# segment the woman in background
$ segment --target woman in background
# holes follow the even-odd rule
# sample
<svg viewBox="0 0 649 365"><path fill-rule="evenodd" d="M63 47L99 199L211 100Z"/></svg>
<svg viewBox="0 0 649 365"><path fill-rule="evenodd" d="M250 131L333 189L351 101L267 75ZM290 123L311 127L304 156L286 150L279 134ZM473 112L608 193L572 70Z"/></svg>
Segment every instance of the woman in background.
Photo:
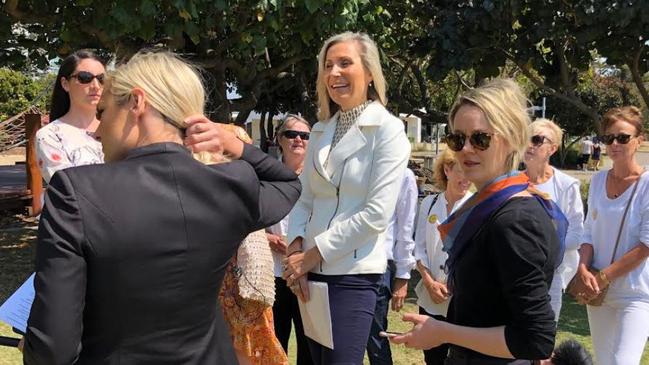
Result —
<svg viewBox="0 0 649 365"><path fill-rule="evenodd" d="M433 168L435 184L442 192L438 194L430 195L423 199L420 206L415 233L415 255L417 262L417 268L422 278L415 288L417 295L420 314L424 314L443 321L446 317L451 294L447 287L446 276L443 267L449 255L442 250L443 244L437 227L443 222L473 194L469 192L470 182L466 179L454 153L449 149L445 149L436 160ZM443 365L447 356L448 346L444 344L424 351L425 365Z"/></svg>
<svg viewBox="0 0 649 365"><path fill-rule="evenodd" d="M628 365L639 364L649 333L649 216L649 175L636 159L636 153L644 139L644 125L641 111L634 106L610 109L603 117L601 141L607 145L607 153L613 164L610 170L599 172L592 177L588 199L588 212L580 252L580 261L576 279L576 291L585 303L604 290L608 290L601 306L588 305L587 310L595 357L598 364L617 365ZM590 268L598 270L591 273Z"/></svg>
<svg viewBox="0 0 649 365"><path fill-rule="evenodd" d="M70 167L92 164L103 163L104 157L100 142L95 139L94 133L100 123L97 117L97 105L102 95L105 76L105 70L103 62L90 51L80 50L65 58L60 66L51 99L50 123L38 130L36 137L37 141L36 145L37 161L43 177L48 184L52 176L58 170Z"/></svg>
<svg viewBox="0 0 649 365"><path fill-rule="evenodd" d="M529 145L525 154L526 174L538 190L548 194L559 207L568 220L569 224L565 242L566 247L562 262L555 273L550 290L551 302L555 317L555 321L558 322L562 304L563 291L575 274L579 261L579 255L577 251L581 243L584 217L579 180L564 173L550 165L550 158L557 150L563 135L561 128L552 121L545 119L537 119L529 127L531 134Z"/></svg>
<svg viewBox="0 0 649 365"><path fill-rule="evenodd" d="M282 276L282 261L286 254L287 244L286 239L290 214L283 219L283 220L267 229L267 237L273 252L276 294L273 309L273 317L276 336L282 345L284 351L288 353L288 345L292 326L294 326L297 345L297 365L311 365L312 362L307 340L304 331L297 298L290 290ZM276 135L277 143L281 153L281 159L285 166L299 175L303 171L304 160L309 142L311 128L309 123L299 115L288 114L278 129Z"/></svg>

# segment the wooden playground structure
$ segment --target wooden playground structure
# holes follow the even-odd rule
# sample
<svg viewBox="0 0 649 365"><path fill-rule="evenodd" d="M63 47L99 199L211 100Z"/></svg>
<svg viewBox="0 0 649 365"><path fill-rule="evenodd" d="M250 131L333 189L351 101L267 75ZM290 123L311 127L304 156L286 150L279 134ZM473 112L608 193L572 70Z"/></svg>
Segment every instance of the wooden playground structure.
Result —
<svg viewBox="0 0 649 365"><path fill-rule="evenodd" d="M25 209L29 216L35 216L41 213L42 205L43 180L38 167L35 151L36 133L43 123L42 115L38 109L32 107L0 123L0 153L8 151L14 148L24 146L26 151L26 158L24 162L17 162L13 165L0 166L0 211Z"/></svg>

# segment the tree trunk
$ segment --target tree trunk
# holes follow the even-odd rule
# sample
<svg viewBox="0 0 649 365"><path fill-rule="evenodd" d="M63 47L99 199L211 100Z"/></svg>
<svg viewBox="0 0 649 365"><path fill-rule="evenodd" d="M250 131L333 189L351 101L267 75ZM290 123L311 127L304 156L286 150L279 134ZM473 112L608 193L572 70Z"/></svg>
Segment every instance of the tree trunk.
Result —
<svg viewBox="0 0 649 365"><path fill-rule="evenodd" d="M644 84L642 77L639 70L639 57L641 53L642 49L637 53L635 58L629 62L627 64L631 72L633 80L638 89L641 96L645 105L645 108L649 108L649 93L647 89Z"/></svg>
<svg viewBox="0 0 649 365"><path fill-rule="evenodd" d="M267 142L267 138L265 126L266 117L267 113L264 111L262 111L259 123L260 141L260 149L265 152L269 151L268 150Z"/></svg>

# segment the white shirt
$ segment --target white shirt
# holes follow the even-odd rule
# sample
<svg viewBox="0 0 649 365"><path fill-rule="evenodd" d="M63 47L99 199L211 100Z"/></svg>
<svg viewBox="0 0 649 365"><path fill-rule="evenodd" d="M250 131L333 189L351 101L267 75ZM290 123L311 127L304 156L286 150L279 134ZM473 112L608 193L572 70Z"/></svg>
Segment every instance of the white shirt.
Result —
<svg viewBox="0 0 649 365"><path fill-rule="evenodd" d="M395 261L396 271L395 277L402 279L410 279L410 272L414 267L416 263L415 259L413 255L413 250L415 245L413 236L418 197L418 192L416 182L416 178L412 170L406 168L400 190L395 211L385 233L385 247L387 259Z"/></svg>
<svg viewBox="0 0 649 365"><path fill-rule="evenodd" d="M285 241L287 236L289 218L290 214L285 217L279 222L267 228L267 231L273 234L282 237ZM281 277L283 269L282 266L282 261L285 255L272 251L273 258L274 264L274 273L275 277ZM287 246L290 242L286 242Z"/></svg>
<svg viewBox="0 0 649 365"><path fill-rule="evenodd" d="M431 273L434 280L446 283L446 274L444 271L444 265L448 257L447 253L442 251L443 245L440 234L437 227L448 218L447 207L448 203L445 196L445 192L438 195L431 195L425 198L421 203L418 215L415 233L415 256L416 260L421 262ZM421 280L414 289L418 297L417 304L426 310L429 314L446 316L450 299L442 303L437 304L433 302ZM472 192L467 192L465 196L456 202L452 208L451 213L458 209L461 206L472 196ZM430 207L434 200L434 205Z"/></svg>
<svg viewBox="0 0 649 365"><path fill-rule="evenodd" d="M36 136L37 141L36 146L37 161L42 175L47 184L56 171L70 167L103 163L104 157L101 144L84 129L79 128L56 119L37 131Z"/></svg>
<svg viewBox="0 0 649 365"><path fill-rule="evenodd" d="M569 223L565 241L566 248L562 262L555 272L555 275L560 275L562 288L565 288L569 282L576 273L579 261L579 255L577 250L582 242L584 213L580 192L580 181L554 168L554 172L552 177L547 181L541 184L535 185L537 189L550 195L550 197L559 207Z"/></svg>
<svg viewBox="0 0 649 365"><path fill-rule="evenodd" d="M581 142L581 153L584 154L591 154L592 150L593 143L589 140L585 140Z"/></svg>
<svg viewBox="0 0 649 365"><path fill-rule="evenodd" d="M594 254L592 264L595 268L602 269L609 266L623 214L632 192L634 185L630 186L623 194L614 199L609 199L606 194L606 184L607 170L596 174L592 177L588 199L588 212L584 229L583 242L593 244ZM633 200L629 208L617 251L615 257L615 261L639 244L649 245L649 173L644 172L637 182L638 186ZM649 260L644 260L640 265L627 274L612 281L610 288L605 300L649 300Z"/></svg>

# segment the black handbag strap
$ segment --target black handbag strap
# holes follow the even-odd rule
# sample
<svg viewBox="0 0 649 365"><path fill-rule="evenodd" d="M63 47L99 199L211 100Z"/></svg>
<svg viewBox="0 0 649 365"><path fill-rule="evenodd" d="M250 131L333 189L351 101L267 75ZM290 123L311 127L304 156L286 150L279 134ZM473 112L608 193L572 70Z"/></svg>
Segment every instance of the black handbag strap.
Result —
<svg viewBox="0 0 649 365"><path fill-rule="evenodd" d="M629 209L634 197L641 178L643 174L641 174L637 181L634 183L634 187L625 208L617 236L615 245L610 264L614 263L616 253L619 245L620 239L625 222L626 217Z"/></svg>
<svg viewBox="0 0 649 365"><path fill-rule="evenodd" d="M427 216L429 216L433 206L435 205L439 197L442 193L437 193L439 194L436 194L432 201L428 209Z"/></svg>

